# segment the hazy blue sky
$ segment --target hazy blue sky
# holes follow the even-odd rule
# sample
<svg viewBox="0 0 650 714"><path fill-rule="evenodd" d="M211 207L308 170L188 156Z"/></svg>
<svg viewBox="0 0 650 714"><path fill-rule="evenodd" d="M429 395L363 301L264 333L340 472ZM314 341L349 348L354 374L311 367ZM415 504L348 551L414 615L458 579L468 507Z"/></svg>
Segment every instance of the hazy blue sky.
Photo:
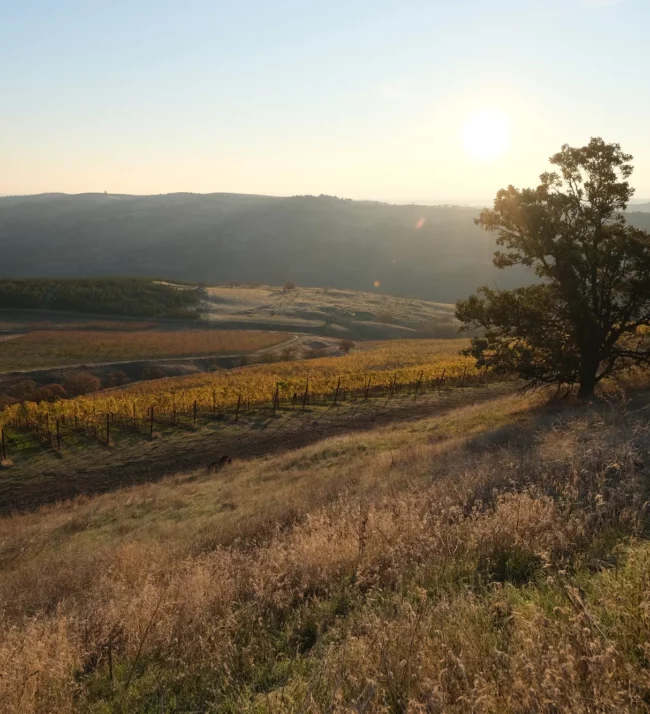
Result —
<svg viewBox="0 0 650 714"><path fill-rule="evenodd" d="M332 0L316 3L305 0L187 0L176 2L160 0L0 0L0 194L99 191L136 193L233 191L276 194L329 193L350 197L404 200L473 201L491 197L502 184L531 185L561 143L583 144L594 134L619 143L635 156L637 196L650 198L650 0ZM465 122L482 109L495 109L508 117L512 127L511 150L492 163L480 162L464 150L461 135Z"/></svg>

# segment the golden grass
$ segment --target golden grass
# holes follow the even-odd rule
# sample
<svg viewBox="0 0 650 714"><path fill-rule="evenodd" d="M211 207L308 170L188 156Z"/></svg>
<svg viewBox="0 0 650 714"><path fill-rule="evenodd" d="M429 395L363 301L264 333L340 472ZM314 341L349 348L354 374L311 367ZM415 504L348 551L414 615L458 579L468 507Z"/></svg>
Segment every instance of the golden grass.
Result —
<svg viewBox="0 0 650 714"><path fill-rule="evenodd" d="M233 354L248 353L283 342L288 337L280 333L205 330L151 331L103 331L61 330L57 331L36 331L0 343L0 371L7 371L76 364L174 357L184 357L217 354Z"/></svg>
<svg viewBox="0 0 650 714"><path fill-rule="evenodd" d="M642 416L616 407L566 408L560 416L531 400L504 396L499 403L459 409L456 413L361 435L336 438L288 454L237 464L214 477L201 473L179 475L164 482L71 502L0 520L0 598L4 618L0 634L0 709L4 712L158 712L162 711L279 712L646 712L650 695L650 548L646 538L650 429Z"/></svg>

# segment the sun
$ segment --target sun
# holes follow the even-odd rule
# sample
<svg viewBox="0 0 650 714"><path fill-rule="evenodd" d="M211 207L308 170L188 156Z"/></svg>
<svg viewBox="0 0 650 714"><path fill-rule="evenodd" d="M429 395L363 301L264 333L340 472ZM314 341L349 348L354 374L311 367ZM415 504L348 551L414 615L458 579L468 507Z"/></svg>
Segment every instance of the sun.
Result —
<svg viewBox="0 0 650 714"><path fill-rule="evenodd" d="M462 140L464 150L474 160L486 163L491 163L507 152L510 147L512 138L512 127L509 117L497 109L485 109L470 116L463 127Z"/></svg>

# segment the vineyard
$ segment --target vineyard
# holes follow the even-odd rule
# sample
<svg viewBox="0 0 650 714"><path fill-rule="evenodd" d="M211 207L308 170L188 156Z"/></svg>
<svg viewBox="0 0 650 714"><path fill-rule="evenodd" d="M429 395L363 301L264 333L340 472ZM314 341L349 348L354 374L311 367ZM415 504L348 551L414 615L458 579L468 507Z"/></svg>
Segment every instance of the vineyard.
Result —
<svg viewBox="0 0 650 714"><path fill-rule="evenodd" d="M59 450L68 430L79 431L110 446L124 430L153 436L159 425L186 428L202 420L230 417L236 421L245 413L261 409L270 410L274 416L279 409L303 409L313 405L333 405L350 400L368 400L406 394L415 398L428 391L484 383L487 374L476 370L473 359L460 356L457 351L463 341L406 341L389 343L375 343L344 357L251 366L207 375L157 380L70 400L36 404L28 402L7 407L0 415L0 427L4 430L19 430L33 433L42 441ZM8 457L5 443L3 458Z"/></svg>

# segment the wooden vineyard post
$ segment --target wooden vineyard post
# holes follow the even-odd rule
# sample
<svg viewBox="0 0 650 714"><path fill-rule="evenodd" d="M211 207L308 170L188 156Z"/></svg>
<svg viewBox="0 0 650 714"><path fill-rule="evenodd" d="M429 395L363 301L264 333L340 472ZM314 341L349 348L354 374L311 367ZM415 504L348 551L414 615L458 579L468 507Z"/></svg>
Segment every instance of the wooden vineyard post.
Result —
<svg viewBox="0 0 650 714"><path fill-rule="evenodd" d="M56 433L57 445L57 449L60 453L61 449L60 430L60 423L58 418L56 421Z"/></svg>
<svg viewBox="0 0 650 714"><path fill-rule="evenodd" d="M213 407L213 417L216 417L216 394L215 390L212 391Z"/></svg>
<svg viewBox="0 0 650 714"><path fill-rule="evenodd" d="M307 377L306 384L306 385L303 397L302 404L302 408L303 412L305 410L308 399L309 385L309 380Z"/></svg>
<svg viewBox="0 0 650 714"><path fill-rule="evenodd" d="M193 405L193 422L194 426L196 424L197 416L197 402L198 401L194 400Z"/></svg>
<svg viewBox="0 0 650 714"><path fill-rule="evenodd" d="M7 457L6 453L5 434L5 430L3 429L1 430L0 431L0 439L2 454L2 459L5 461Z"/></svg>
<svg viewBox="0 0 650 714"><path fill-rule="evenodd" d="M110 414L106 414L106 444L110 446Z"/></svg>
<svg viewBox="0 0 650 714"><path fill-rule="evenodd" d="M154 408L153 405L150 409L150 437L154 436L153 435L154 419Z"/></svg>
<svg viewBox="0 0 650 714"><path fill-rule="evenodd" d="M279 383L276 383L276 389L273 400L273 416L275 416L276 412L276 410L279 406Z"/></svg>
<svg viewBox="0 0 650 714"><path fill-rule="evenodd" d="M46 414L46 427L48 443L51 445L52 443L52 438L50 430L49 419L49 414Z"/></svg>
<svg viewBox="0 0 650 714"><path fill-rule="evenodd" d="M133 403L133 404L133 425L134 429L137 429L136 407L135 403Z"/></svg>
<svg viewBox="0 0 650 714"><path fill-rule="evenodd" d="M488 368L487 366L486 366L483 372L482 379L482 384L485 385L487 380Z"/></svg>
<svg viewBox="0 0 650 714"><path fill-rule="evenodd" d="M369 375L368 379L367 386L366 384L364 399L367 400L369 396L369 391L371 382L371 378Z"/></svg>
<svg viewBox="0 0 650 714"><path fill-rule="evenodd" d="M461 381L461 388L464 388L465 384L465 379L467 370L466 366L465 369L464 369Z"/></svg>
<svg viewBox="0 0 650 714"><path fill-rule="evenodd" d="M334 404L336 406L339 393L341 378L339 376L338 380L337 385L335 392L333 405Z"/></svg>
<svg viewBox="0 0 650 714"><path fill-rule="evenodd" d="M397 375L396 374L392 380L391 379L389 398L393 396L396 390Z"/></svg>
<svg viewBox="0 0 650 714"><path fill-rule="evenodd" d="M446 368L444 368L441 377L439 378L438 389L439 393L440 393L445 378Z"/></svg>
<svg viewBox="0 0 650 714"><path fill-rule="evenodd" d="M423 371L422 371L419 376L419 377L418 381L416 385L414 397L414 402L417 398L419 392L423 376Z"/></svg>
<svg viewBox="0 0 650 714"><path fill-rule="evenodd" d="M235 420L237 423L238 419L241 402L241 394L238 395L238 400L236 409Z"/></svg>

